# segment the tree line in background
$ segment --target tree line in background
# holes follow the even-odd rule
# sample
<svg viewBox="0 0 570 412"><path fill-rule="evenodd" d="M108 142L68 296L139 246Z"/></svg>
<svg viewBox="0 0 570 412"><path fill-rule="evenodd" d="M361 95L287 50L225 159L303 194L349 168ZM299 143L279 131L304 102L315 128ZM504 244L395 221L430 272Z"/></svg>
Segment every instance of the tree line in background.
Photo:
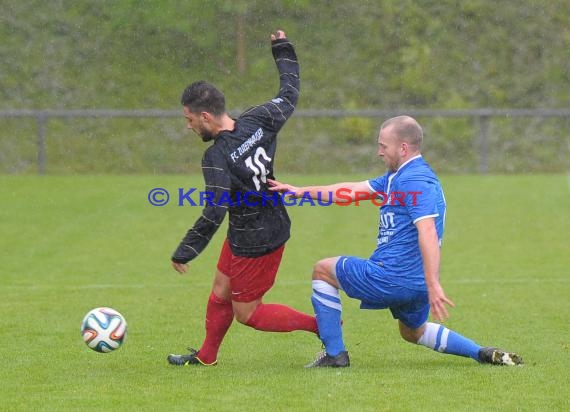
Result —
<svg viewBox="0 0 570 412"><path fill-rule="evenodd" d="M145 1L137 0L29 1L3 0L0 16L0 109L110 108L121 109L178 109L181 91L191 81L205 79L215 83L226 93L229 109L240 110L269 98L278 91L276 73L268 46L270 31L280 28L285 30L296 46L301 64L302 88L299 109L370 109L417 108L456 109L479 108L570 108L570 27L570 2L563 0L525 0L514 2L498 2L494 0L442 1L395 0L346 2L339 0L321 0ZM310 128L313 135L326 134L322 144L348 142L334 133L348 133L349 144L375 135L376 120L347 119L331 131L323 118L321 127ZM476 126L467 121L452 121L450 126L436 123L431 130L465 148L476 133ZM568 131L568 120L562 120L560 124L542 129L541 122L534 121L524 130L497 124L493 132L500 134L519 133L523 139L537 133L548 134L557 129ZM11 123L0 132L3 141L21 132ZM120 127L113 133L121 135L133 132ZM562 143L555 148L568 151L568 144Z"/></svg>

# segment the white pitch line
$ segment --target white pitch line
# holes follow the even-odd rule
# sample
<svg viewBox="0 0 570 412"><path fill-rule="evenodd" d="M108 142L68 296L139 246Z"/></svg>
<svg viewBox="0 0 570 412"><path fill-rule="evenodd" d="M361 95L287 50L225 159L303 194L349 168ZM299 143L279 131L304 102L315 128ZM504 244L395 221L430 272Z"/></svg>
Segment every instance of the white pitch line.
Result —
<svg viewBox="0 0 570 412"><path fill-rule="evenodd" d="M156 283L158 284L90 284L65 286L55 285L3 285L7 289L43 290L48 289L82 290L97 289L132 289L155 288L171 288L175 284ZM483 284L487 283L491 284L525 284L548 283L558 283L565 284L570 282L570 278L527 278L505 279L484 279L480 278L460 279L443 279L443 284ZM285 286L290 285L307 285L310 289L310 280L281 280L277 279L276 284L277 289L281 285ZM211 282L206 282L200 283L196 282L192 282L191 287L202 287L211 285Z"/></svg>

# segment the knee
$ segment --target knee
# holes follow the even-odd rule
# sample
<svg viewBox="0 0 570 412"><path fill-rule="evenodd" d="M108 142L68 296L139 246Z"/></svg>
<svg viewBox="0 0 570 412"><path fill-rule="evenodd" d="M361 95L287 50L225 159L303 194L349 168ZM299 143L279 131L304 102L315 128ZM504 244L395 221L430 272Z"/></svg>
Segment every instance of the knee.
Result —
<svg viewBox="0 0 570 412"><path fill-rule="evenodd" d="M416 334L410 333L405 333L401 331L400 330L401 337L407 342L415 344L417 343L421 336L422 335L418 336Z"/></svg>
<svg viewBox="0 0 570 412"><path fill-rule="evenodd" d="M261 302L256 301L248 303L241 303L233 302L234 319L238 322L245 325L249 326L253 317Z"/></svg>
<svg viewBox="0 0 570 412"><path fill-rule="evenodd" d="M251 313L243 314L245 313L238 312L234 312L234 319L238 322L242 324L247 325L248 322L251 316Z"/></svg>
<svg viewBox="0 0 570 412"><path fill-rule="evenodd" d="M218 270L215 275L213 284L212 291L216 296L225 301L231 301L231 293L229 277L228 277Z"/></svg>
<svg viewBox="0 0 570 412"><path fill-rule="evenodd" d="M250 319L254 311L247 307L246 308L240 307L236 307L236 305L235 304L233 308L234 314L234 319L238 322L246 325Z"/></svg>
<svg viewBox="0 0 570 412"><path fill-rule="evenodd" d="M329 276L329 272L328 267L325 262L325 260L321 260L316 263L313 267L312 278L314 280L328 280Z"/></svg>
<svg viewBox="0 0 570 412"><path fill-rule="evenodd" d="M322 281L327 283L337 289L341 288L340 287L335 271L335 267L337 258L327 258L317 262L313 267L312 280L315 281Z"/></svg>
<svg viewBox="0 0 570 412"><path fill-rule="evenodd" d="M399 327L401 337L407 342L415 344L419 341L423 334L425 327L415 328L411 328L406 326L400 322Z"/></svg>

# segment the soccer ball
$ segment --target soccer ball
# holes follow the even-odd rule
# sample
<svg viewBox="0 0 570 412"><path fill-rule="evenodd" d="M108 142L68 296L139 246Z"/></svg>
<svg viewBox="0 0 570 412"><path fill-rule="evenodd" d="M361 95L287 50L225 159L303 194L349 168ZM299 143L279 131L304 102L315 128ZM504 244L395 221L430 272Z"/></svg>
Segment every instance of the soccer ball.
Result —
<svg viewBox="0 0 570 412"><path fill-rule="evenodd" d="M127 330L127 325L124 317L117 311L111 308L105 307L100 307L92 310L87 313L84 318L81 325L81 331L83 339L89 348L97 352L106 353L116 350L121 346L125 338Z"/></svg>

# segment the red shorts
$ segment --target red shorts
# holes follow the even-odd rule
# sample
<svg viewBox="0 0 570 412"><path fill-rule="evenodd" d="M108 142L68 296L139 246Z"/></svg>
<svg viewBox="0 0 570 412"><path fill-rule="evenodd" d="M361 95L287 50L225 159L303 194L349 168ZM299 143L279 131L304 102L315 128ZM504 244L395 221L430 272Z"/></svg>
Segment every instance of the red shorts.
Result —
<svg viewBox="0 0 570 412"><path fill-rule="evenodd" d="M283 245L277 249L267 254L258 257L248 258L250 257L235 256L232 252L227 238L222 248L217 266L218 270L230 278L231 299L238 302L250 302L260 298L273 286L285 246Z"/></svg>

